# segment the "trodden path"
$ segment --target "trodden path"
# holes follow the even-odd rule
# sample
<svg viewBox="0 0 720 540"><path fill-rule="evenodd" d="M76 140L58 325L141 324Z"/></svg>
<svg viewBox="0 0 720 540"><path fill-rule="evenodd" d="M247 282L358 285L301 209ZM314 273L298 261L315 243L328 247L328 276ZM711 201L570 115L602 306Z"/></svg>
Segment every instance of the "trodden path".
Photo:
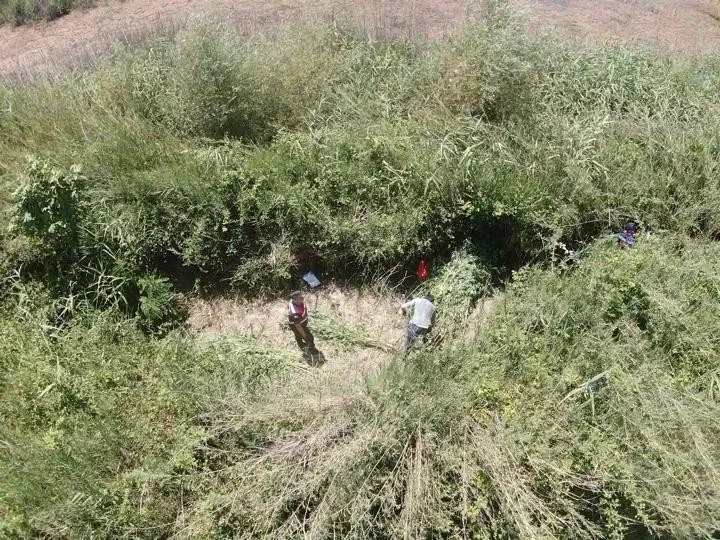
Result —
<svg viewBox="0 0 720 540"><path fill-rule="evenodd" d="M362 397L366 379L390 362L399 350L407 321L397 311L402 300L363 291L352 290L348 291L329 285L316 294L308 293L305 299L310 311L310 328L316 313L323 313L349 328L355 328L372 337L377 347L349 346L340 340L326 339L316 333L316 344L327 360L323 367L311 368L304 364L291 332L283 327L286 320L287 299L279 299L268 302L258 301L241 301L229 299L194 300L190 308L189 325L201 339L221 335L246 335L258 338L276 348L297 355L297 372L288 380L282 381L271 392L274 398L265 405L274 410L311 411L318 412ZM486 324L502 304L502 295L481 300L468 318L464 341L473 342L479 328Z"/></svg>
<svg viewBox="0 0 720 540"><path fill-rule="evenodd" d="M436 40L457 25L478 2L473 0L140 0L107 0L104 4L90 10L77 10L55 21L18 27L0 26L0 73L45 70L106 49L118 39L137 39L160 28L173 26L194 15L203 14L233 21L242 28L253 31L276 26L283 21L300 18L357 17L371 27L396 36L426 35ZM720 0L528 0L528 12L536 28L556 29L588 41L620 40L656 45L669 50L696 53L720 49Z"/></svg>
<svg viewBox="0 0 720 540"><path fill-rule="evenodd" d="M285 328L287 300L281 299L269 302L255 301L237 301L229 299L196 300L191 304L189 324L200 337L211 338L218 335L248 335L261 340L276 348L297 356L297 372L287 381L281 381L271 392L275 397L267 403L268 408L289 411L307 410L316 412L361 397L365 379L390 362L400 344L406 322L398 313L399 301L369 293L355 291L347 292L330 285L316 294L308 293L305 299L310 311L310 328L316 313L322 312L345 324L363 331L374 339L380 347L348 346L339 341L324 339L315 332L316 345L326 358L326 363L319 368L311 368L304 363L291 332Z"/></svg>

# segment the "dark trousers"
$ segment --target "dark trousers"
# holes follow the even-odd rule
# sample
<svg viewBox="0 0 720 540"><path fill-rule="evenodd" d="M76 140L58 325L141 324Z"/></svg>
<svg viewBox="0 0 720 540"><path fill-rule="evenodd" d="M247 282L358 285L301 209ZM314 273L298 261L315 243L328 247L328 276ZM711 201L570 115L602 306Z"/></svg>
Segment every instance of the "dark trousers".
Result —
<svg viewBox="0 0 720 540"><path fill-rule="evenodd" d="M314 341L314 337L307 327L307 321L296 324L294 323L290 325L292 331L299 348L304 352L308 352L315 349ZM297 327L298 324L303 327L305 333L308 339L306 340L301 332Z"/></svg>
<svg viewBox="0 0 720 540"><path fill-rule="evenodd" d="M406 331L405 336L403 348L403 354L406 355L414 342L419 339L424 340L430 329L424 328L419 327L412 323L409 323Z"/></svg>

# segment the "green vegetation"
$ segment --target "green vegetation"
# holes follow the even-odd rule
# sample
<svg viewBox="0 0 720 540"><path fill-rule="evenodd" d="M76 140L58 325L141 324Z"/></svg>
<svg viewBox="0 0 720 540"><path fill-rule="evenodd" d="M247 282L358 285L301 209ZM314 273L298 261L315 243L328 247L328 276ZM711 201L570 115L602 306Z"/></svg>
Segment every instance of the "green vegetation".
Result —
<svg viewBox="0 0 720 540"><path fill-rule="evenodd" d="M33 21L43 19L49 21L65 15L75 8L88 8L94 5L94 0L0 0L0 24L11 23L17 25L21 25Z"/></svg>
<svg viewBox="0 0 720 540"><path fill-rule="evenodd" d="M587 49L531 35L496 3L443 43L370 42L350 25L287 28L273 35L245 37L203 20L137 49L120 51L84 70L3 83L0 95L0 257L0 536L12 538L300 538L712 538L720 522L720 247L715 243L720 230L720 73L717 59L679 60L625 47ZM188 298L229 288L244 296L287 293L304 267L363 286L399 282L426 253L435 257L434 277L425 285L442 307L434 346L379 368L330 408L289 405L278 397L326 372L301 365L293 354L250 335L198 337L184 327ZM315 319L317 337L348 353L382 354L383 346L371 330L322 312ZM618 250L607 235L630 216L656 232L630 250ZM469 333L475 301L505 283L503 303L485 327Z"/></svg>

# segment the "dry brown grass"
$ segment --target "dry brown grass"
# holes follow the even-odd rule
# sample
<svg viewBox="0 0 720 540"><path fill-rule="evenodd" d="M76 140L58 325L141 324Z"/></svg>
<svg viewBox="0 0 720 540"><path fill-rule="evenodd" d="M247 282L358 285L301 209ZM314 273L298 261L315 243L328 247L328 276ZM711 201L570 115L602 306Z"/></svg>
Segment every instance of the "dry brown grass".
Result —
<svg viewBox="0 0 720 540"><path fill-rule="evenodd" d="M283 330L282 326L286 320L287 299L281 298L269 301L263 300L254 300L250 301L230 298L218 298L209 300L198 299L193 302L189 320L191 327L204 334L214 334L228 332L239 332L267 339L277 345L287 345L293 342L291 333ZM325 311L354 325L367 329L382 343L390 346L396 341L404 326L403 322L396 312L401 299L382 296L368 291L344 290L334 285L330 285L317 292L308 292L305 298L311 312Z"/></svg>
<svg viewBox="0 0 720 540"><path fill-rule="evenodd" d="M658 46L666 50L693 54L717 50L720 45L720 25L713 15L713 3L718 4L715 0L580 0L569 2L561 2L546 0L537 0L535 14L538 26L554 28L591 43L611 41L621 41L644 45Z"/></svg>
<svg viewBox="0 0 720 540"><path fill-rule="evenodd" d="M330 409L346 407L352 401L361 399L365 379L388 363L399 346L406 322L397 313L399 299L382 296L369 291L343 290L335 286L329 286L316 293L307 293L306 301L310 309L310 325L312 329L313 314L322 311L343 322L363 330L374 337L382 347L363 348L346 346L341 343L326 342L316 335L316 344L326 357L326 364L319 368L301 368L289 379L281 381L267 392L274 397L249 406L244 397L235 395L223 396L224 410L243 411L243 415L266 420L272 417L293 417L325 413ZM209 300L196 300L191 304L189 322L191 327L204 336L239 333L262 339L279 348L297 352L299 364L302 360L292 334L285 326L287 299L277 299L270 301L217 298Z"/></svg>
<svg viewBox="0 0 720 540"><path fill-rule="evenodd" d="M364 0L358 3L345 0L323 0L318 2L274 0L270 1L252 0L197 0L190 3L183 0L127 0L119 3L112 2L88 11L76 11L54 22L20 27L0 26L0 73L51 71L66 64L73 65L111 50L119 43L136 43L166 29L181 26L190 18L200 16L232 23L240 32L255 33L271 30L291 21L303 21L353 20L362 27L370 39L437 39L444 35L461 21L470 4L469 0L451 0L441 4L433 0Z"/></svg>
<svg viewBox="0 0 720 540"><path fill-rule="evenodd" d="M413 0L409 2L398 0L366 0L355 2L344 0L324 0L317 2L298 0L274 0L266 2L258 0L197 0L190 2L179 0L127 0L120 2L110 2L87 11L75 11L56 21L17 28L9 26L0 27L0 73L46 71L85 62L114 48L117 43L142 41L162 30L184 24L188 18L200 15L231 22L244 32L254 33L274 28L288 21L353 19L362 26L370 39L438 39L450 32L480 2L469 0ZM558 2L551 0L535 0L529 3L535 28L557 30L593 43L616 40L656 45L665 49L695 53L716 50L720 44L719 6L717 0L641 0L630 2L619 0L585 0L570 2Z"/></svg>

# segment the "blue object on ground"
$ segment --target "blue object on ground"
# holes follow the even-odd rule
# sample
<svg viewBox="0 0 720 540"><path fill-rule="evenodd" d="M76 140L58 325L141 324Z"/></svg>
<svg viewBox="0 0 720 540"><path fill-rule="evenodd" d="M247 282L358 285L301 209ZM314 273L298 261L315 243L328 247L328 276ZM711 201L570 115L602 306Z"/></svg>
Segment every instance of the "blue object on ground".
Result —
<svg viewBox="0 0 720 540"><path fill-rule="evenodd" d="M313 272L308 272L303 276L303 280L312 288L314 288L318 287L321 283L319 279L317 277Z"/></svg>

